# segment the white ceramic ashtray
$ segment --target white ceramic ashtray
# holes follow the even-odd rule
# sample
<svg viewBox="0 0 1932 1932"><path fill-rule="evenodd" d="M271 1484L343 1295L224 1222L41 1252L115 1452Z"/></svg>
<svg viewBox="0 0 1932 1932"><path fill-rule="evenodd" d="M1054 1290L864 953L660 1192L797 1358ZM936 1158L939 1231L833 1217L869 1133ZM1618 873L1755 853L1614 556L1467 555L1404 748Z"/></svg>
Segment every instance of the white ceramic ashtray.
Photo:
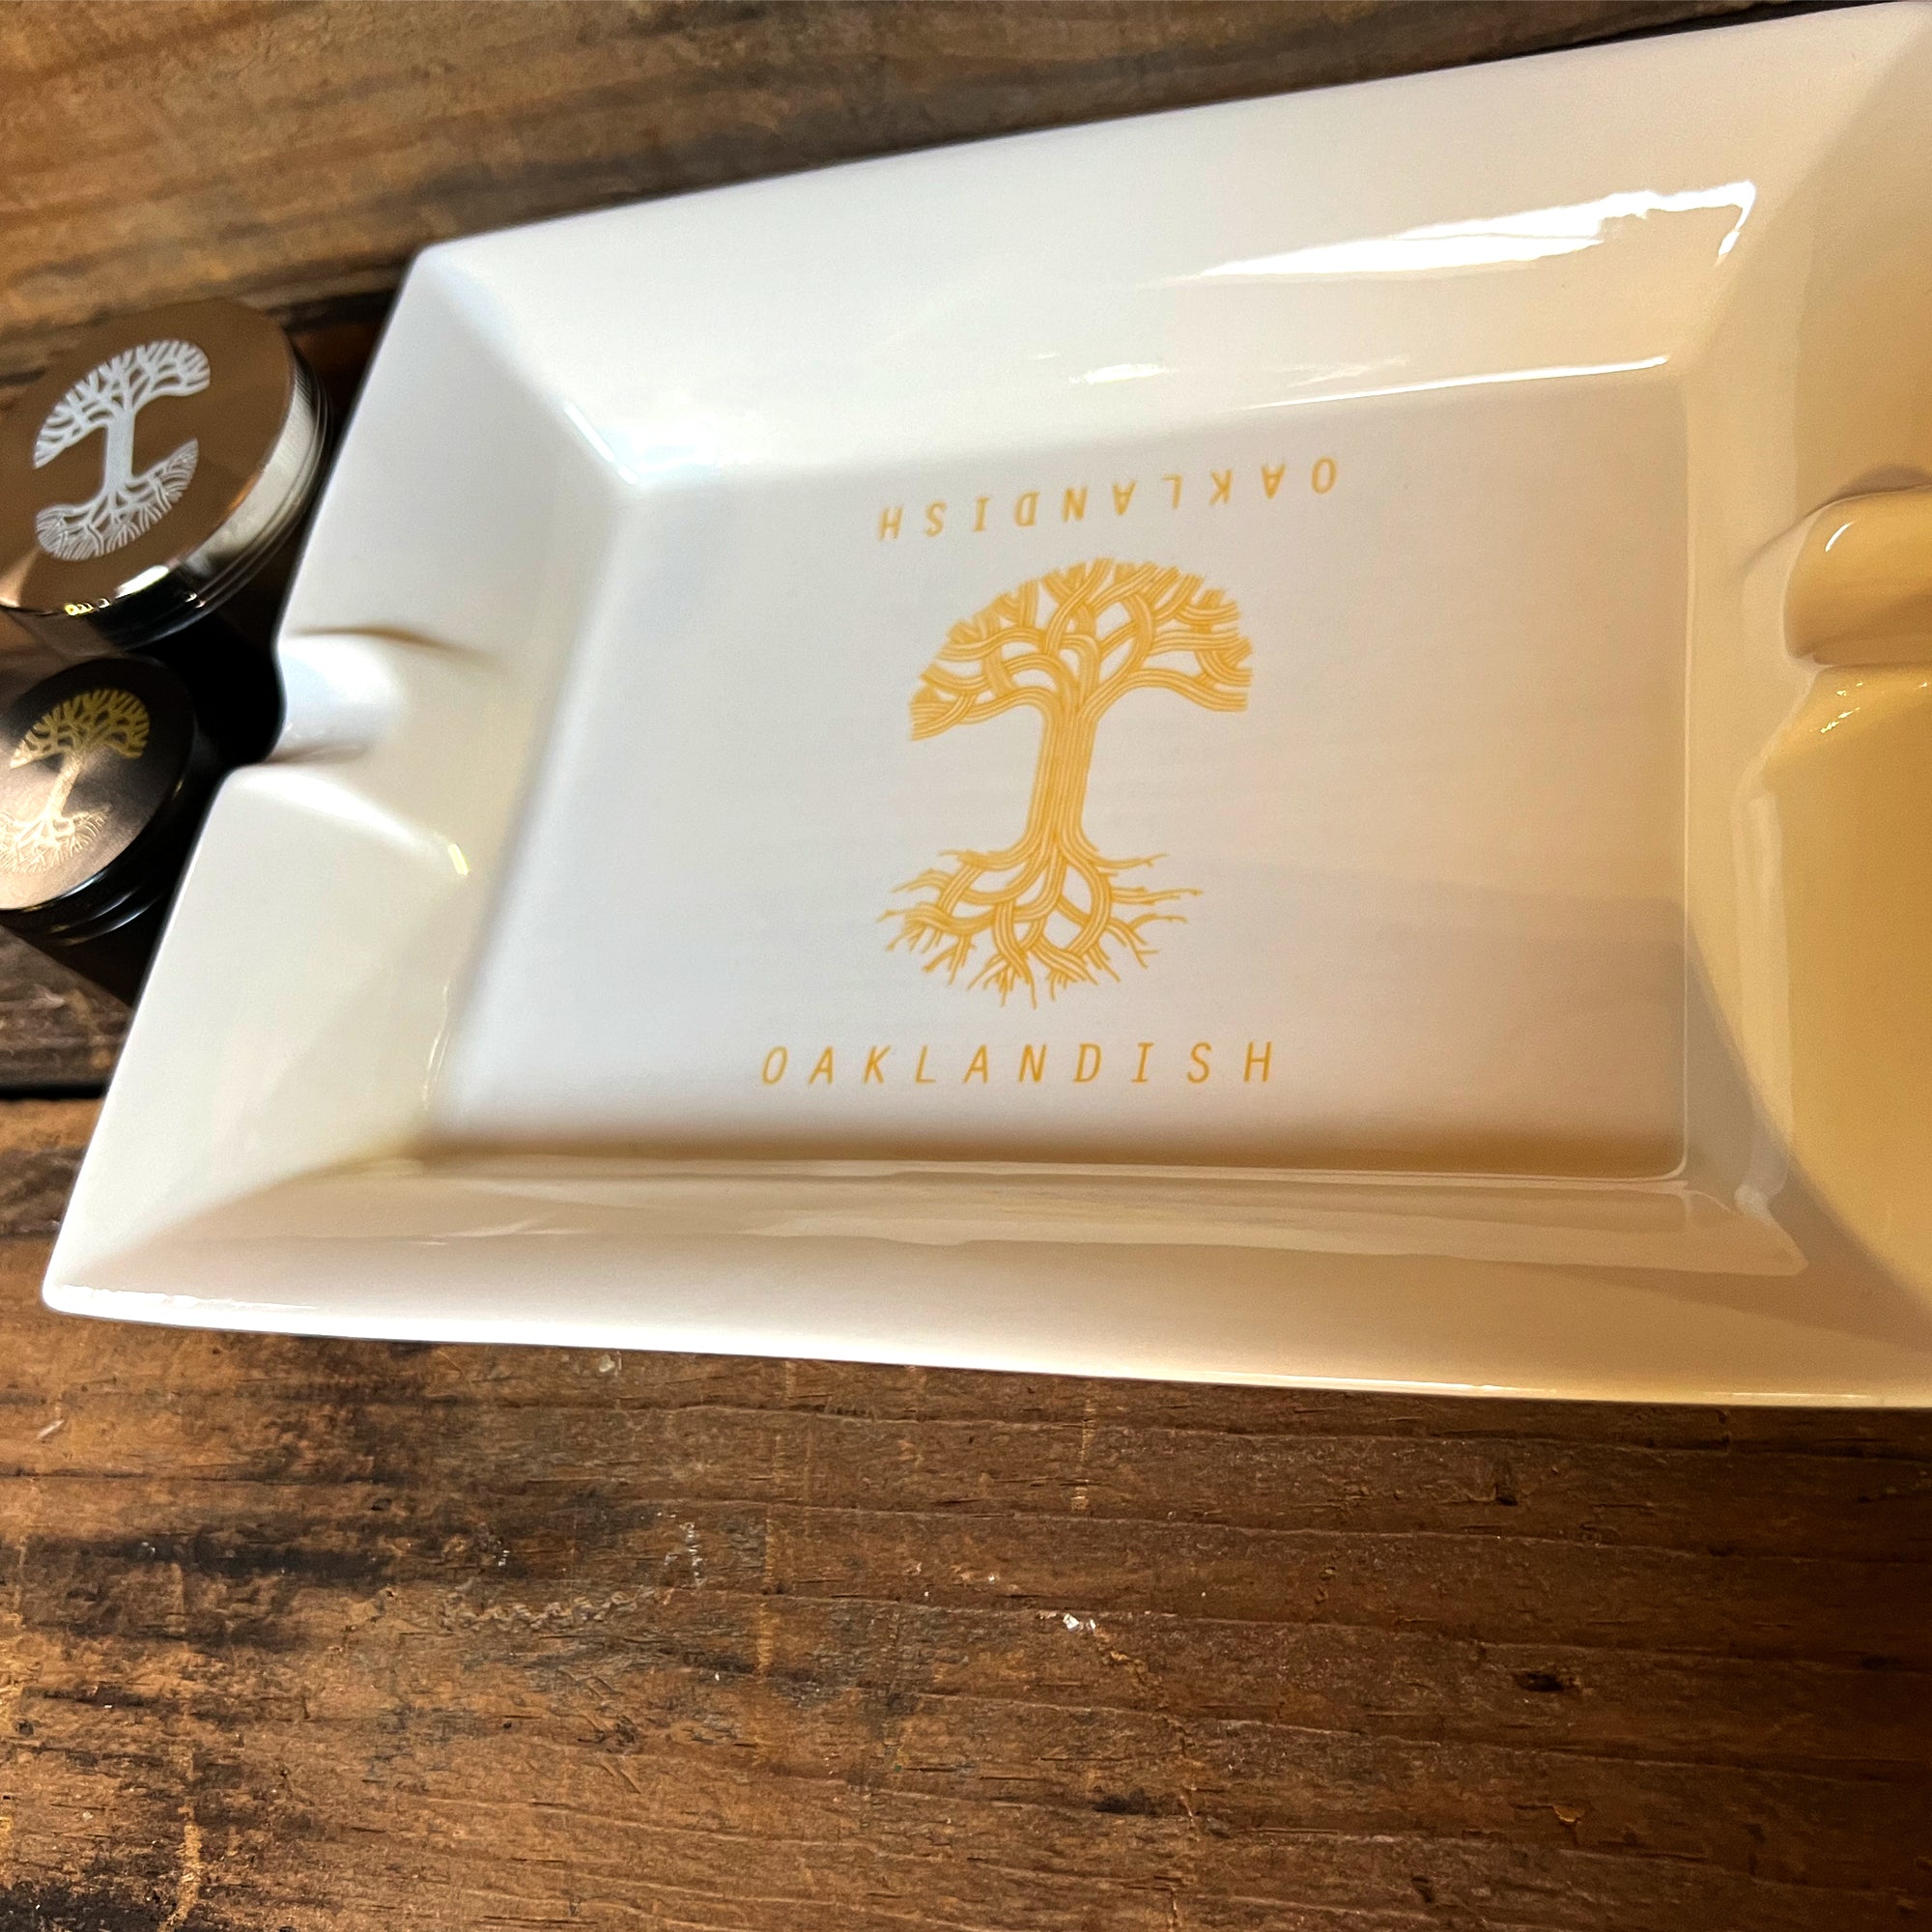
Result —
<svg viewBox="0 0 1932 1932"><path fill-rule="evenodd" d="M348 1334L741 1350L1182 1378L1701 1400L1932 1401L1932 12L1891 5L920 154L585 216L434 248L412 269L326 492L279 638L290 717L275 756L225 782L173 916L47 1277L56 1308L144 1320Z"/></svg>

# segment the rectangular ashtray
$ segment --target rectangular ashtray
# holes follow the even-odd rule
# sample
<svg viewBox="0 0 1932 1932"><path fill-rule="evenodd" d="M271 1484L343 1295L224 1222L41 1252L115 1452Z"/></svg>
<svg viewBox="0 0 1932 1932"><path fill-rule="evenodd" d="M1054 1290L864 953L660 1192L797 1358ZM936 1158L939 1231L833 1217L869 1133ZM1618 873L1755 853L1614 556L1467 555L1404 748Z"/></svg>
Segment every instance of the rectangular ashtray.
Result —
<svg viewBox="0 0 1932 1932"><path fill-rule="evenodd" d="M47 1278L55 1307L145 1320L345 1334L741 1350L1145 1376L1719 1401L1932 1401L1932 641L1897 614L1932 593L1871 534L1932 477L1931 18L1881 6L992 142L615 210L432 248L412 270L326 492L278 641L290 716L277 754L223 787L163 943ZM1835 617L1792 629L1794 581Z"/></svg>

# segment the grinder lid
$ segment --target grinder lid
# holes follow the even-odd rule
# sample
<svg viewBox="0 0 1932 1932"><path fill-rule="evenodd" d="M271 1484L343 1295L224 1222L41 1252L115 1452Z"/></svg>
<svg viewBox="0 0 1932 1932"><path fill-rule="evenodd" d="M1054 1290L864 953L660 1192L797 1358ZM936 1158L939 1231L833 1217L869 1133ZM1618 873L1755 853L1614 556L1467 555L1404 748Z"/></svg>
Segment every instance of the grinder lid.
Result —
<svg viewBox="0 0 1932 1932"><path fill-rule="evenodd" d="M176 848L199 812L214 774L185 691L175 674L150 660L114 656L68 665L20 693L0 714L0 919L34 929L66 927L133 895L143 899L173 889ZM153 892L143 888L147 853L164 861Z"/></svg>
<svg viewBox="0 0 1932 1932"><path fill-rule="evenodd" d="M277 324L238 302L211 299L127 315L91 329L16 400L0 424L0 607L56 648L74 655L109 644L132 648L168 634L222 602L266 559L298 519L318 478L324 447L325 405L314 378Z"/></svg>

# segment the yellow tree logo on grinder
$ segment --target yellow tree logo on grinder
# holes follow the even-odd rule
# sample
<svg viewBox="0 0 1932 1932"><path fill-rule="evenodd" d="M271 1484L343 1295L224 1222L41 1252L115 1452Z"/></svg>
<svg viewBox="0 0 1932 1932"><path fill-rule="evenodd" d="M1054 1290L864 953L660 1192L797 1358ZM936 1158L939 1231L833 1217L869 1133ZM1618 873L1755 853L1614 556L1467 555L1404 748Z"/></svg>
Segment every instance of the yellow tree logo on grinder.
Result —
<svg viewBox="0 0 1932 1932"><path fill-rule="evenodd" d="M41 870L62 865L73 854L92 842L108 816L104 811L68 811L72 789L98 753L105 753L126 759L138 758L146 747L151 724L146 706L129 692L114 687L85 691L61 702L42 717L16 745L7 764L13 770L52 758L57 761L39 810L26 819L0 812L0 862L15 870Z"/></svg>
<svg viewBox="0 0 1932 1932"><path fill-rule="evenodd" d="M1025 825L1016 841L999 850L957 850L895 890L919 898L883 916L898 927L890 945L926 955L924 967L1007 995L1023 985L1031 998L1117 974L1114 961L1122 954L1145 967L1153 951L1146 927L1182 915L1160 909L1193 892L1123 883L1122 878L1161 857L1109 858L1098 851L1082 823L1100 720L1129 691L1165 691L1214 711L1240 711L1247 703L1250 648L1233 600L1177 568L1103 558L1067 567L1011 589L950 632L944 648L923 673L910 709L915 741L1024 707L1039 712L1041 730Z"/></svg>

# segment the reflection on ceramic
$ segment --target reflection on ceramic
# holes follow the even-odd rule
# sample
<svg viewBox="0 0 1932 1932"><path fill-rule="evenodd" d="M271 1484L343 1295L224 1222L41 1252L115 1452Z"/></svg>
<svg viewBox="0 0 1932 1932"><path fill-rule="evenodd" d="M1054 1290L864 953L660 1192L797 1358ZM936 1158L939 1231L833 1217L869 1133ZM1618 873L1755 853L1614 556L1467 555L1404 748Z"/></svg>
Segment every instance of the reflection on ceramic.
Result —
<svg viewBox="0 0 1932 1932"><path fill-rule="evenodd" d="M1932 796L1931 290L1932 14L1860 9L902 157L554 223L434 249L412 271L320 513L280 639L291 715L278 755L224 789L161 952L48 1277L55 1306L142 1319L347 1333L712 1348L1109 1373L1722 1400L1932 1401Z"/></svg>
<svg viewBox="0 0 1932 1932"><path fill-rule="evenodd" d="M1932 487L1904 488L1845 498L1829 505L1812 519L1790 577L1786 611L1789 647L1794 653L1827 665L1932 664Z"/></svg>

